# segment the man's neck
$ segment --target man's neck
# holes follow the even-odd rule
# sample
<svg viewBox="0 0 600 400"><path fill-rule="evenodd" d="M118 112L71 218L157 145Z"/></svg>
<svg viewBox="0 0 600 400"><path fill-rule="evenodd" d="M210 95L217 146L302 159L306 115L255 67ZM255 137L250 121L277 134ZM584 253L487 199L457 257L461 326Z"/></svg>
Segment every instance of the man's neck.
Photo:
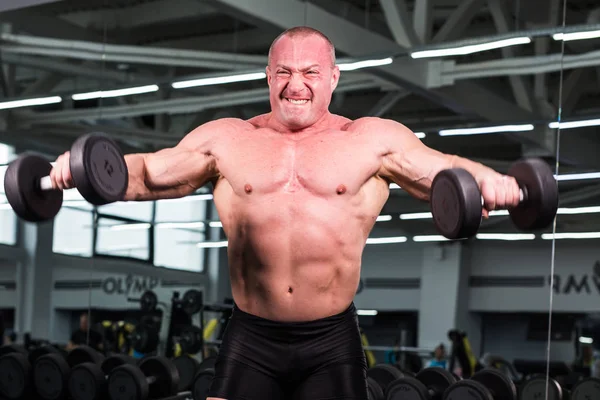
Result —
<svg viewBox="0 0 600 400"><path fill-rule="evenodd" d="M322 131L330 126L329 122L332 116L332 114L328 111L323 114L323 116L313 124L309 126L303 127L290 127L284 124L277 120L273 113L269 114L267 121L267 127L272 129L283 134L294 136L301 137Z"/></svg>

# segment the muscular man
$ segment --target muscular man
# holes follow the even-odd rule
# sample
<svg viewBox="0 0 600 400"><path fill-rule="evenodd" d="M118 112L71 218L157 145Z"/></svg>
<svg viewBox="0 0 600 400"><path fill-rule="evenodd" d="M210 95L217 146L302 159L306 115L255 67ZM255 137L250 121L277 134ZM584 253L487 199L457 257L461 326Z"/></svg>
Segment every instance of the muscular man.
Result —
<svg viewBox="0 0 600 400"><path fill-rule="evenodd" d="M131 154L126 157L130 178L125 201L142 201L186 196L209 182L213 185L214 200L228 241L228 257L235 308L225 334L216 365L216 373L209 395L211 399L367 399L366 367L353 300L359 280L362 254L368 235L389 195L389 184L394 181L415 198L427 200L432 178L443 169L461 167L471 172L480 186L485 202L484 217L489 210L518 205L519 189L516 181L480 164L428 148L408 129L398 122L376 118L363 118L353 121L329 112L328 107L340 76L332 42L318 31L301 27L286 31L273 41L266 70L270 96L271 112L248 120L222 119L209 122L193 130L175 146L150 154ZM68 188L72 186L66 154L59 157L51 176L57 188Z"/></svg>

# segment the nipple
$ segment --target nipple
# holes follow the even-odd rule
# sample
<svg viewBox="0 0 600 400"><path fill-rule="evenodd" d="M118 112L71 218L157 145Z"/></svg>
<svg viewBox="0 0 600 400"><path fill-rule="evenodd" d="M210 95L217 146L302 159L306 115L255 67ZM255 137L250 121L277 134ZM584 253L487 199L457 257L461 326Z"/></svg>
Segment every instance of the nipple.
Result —
<svg viewBox="0 0 600 400"><path fill-rule="evenodd" d="M345 185L341 184L337 187L336 191L338 195L344 194L346 192L346 188Z"/></svg>
<svg viewBox="0 0 600 400"><path fill-rule="evenodd" d="M250 184L246 184L244 187L245 192L248 194L250 194L252 191L252 186Z"/></svg>
<svg viewBox="0 0 600 400"><path fill-rule="evenodd" d="M288 287L288 293L291 293L289 294L293 293L293 291L292 287Z"/></svg>

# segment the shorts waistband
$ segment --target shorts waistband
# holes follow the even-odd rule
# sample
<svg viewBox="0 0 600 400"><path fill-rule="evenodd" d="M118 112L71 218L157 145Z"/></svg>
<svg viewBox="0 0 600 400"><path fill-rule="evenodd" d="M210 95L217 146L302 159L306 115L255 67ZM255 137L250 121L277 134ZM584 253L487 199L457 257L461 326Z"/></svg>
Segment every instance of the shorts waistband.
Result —
<svg viewBox="0 0 600 400"><path fill-rule="evenodd" d="M232 319L236 319L249 322L256 326L260 326L266 328L288 328L314 330L314 329L330 327L346 321L352 321L357 317L356 308L353 302L343 311L330 316L315 320L295 322L281 321L277 321L263 318L246 312L242 310L234 303L232 317Z"/></svg>

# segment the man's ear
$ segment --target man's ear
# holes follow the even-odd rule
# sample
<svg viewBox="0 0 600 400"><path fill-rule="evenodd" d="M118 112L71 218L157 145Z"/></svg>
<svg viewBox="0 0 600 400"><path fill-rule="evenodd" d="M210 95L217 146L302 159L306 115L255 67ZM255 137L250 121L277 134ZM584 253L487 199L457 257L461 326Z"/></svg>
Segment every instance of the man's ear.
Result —
<svg viewBox="0 0 600 400"><path fill-rule="evenodd" d="M340 71L338 66L336 64L333 69L331 81L331 88L333 92L337 87L339 81L340 75Z"/></svg>

